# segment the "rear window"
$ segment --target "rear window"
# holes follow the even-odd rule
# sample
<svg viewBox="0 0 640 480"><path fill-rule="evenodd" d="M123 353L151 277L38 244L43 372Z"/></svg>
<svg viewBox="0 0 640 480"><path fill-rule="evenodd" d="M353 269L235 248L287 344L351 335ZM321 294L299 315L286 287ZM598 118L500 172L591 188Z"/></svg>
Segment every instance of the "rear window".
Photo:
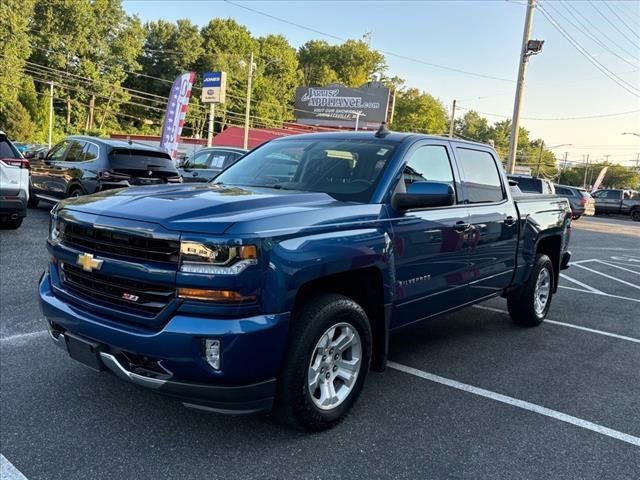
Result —
<svg viewBox="0 0 640 480"><path fill-rule="evenodd" d="M579 195L585 198L589 198L592 196L585 190L579 189L576 191L580 194Z"/></svg>
<svg viewBox="0 0 640 480"><path fill-rule="evenodd" d="M177 171L173 161L167 153L146 150L126 149L115 149L109 155L109 163L111 168L117 170L137 170L160 171Z"/></svg>
<svg viewBox="0 0 640 480"><path fill-rule="evenodd" d="M519 187L522 192L533 193L542 193L542 181L539 179L530 178L522 177L510 177L510 179L516 181Z"/></svg>
<svg viewBox="0 0 640 480"><path fill-rule="evenodd" d="M22 158L16 148L6 139L3 135L0 139L0 158Z"/></svg>

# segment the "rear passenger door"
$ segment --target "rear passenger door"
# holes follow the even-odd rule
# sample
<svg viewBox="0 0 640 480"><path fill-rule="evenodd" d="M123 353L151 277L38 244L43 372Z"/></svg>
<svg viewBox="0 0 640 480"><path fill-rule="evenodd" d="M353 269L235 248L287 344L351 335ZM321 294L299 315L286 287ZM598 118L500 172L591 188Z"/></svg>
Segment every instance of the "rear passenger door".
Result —
<svg viewBox="0 0 640 480"><path fill-rule="evenodd" d="M599 193L596 202L596 208L599 213L619 213L621 205L622 199L622 190L604 190Z"/></svg>
<svg viewBox="0 0 640 480"><path fill-rule="evenodd" d="M467 296L468 273L469 269L467 239L469 225L468 210L464 204L457 202L453 206L421 209L398 212L393 222L393 241L395 252L396 286L392 328L435 315L465 303ZM443 141L429 141L420 143L408 153L402 179L396 188L397 193L406 191L406 186L415 181L437 181L451 184L455 191L459 192L458 176L449 142Z"/></svg>
<svg viewBox="0 0 640 480"><path fill-rule="evenodd" d="M462 179L463 200L469 210L471 229L469 234L470 266L470 276L469 291L474 300L493 295L509 285L515 268L518 236L518 214L513 201L509 200L501 165L491 150L473 146L457 145L454 150L461 171Z"/></svg>
<svg viewBox="0 0 640 480"><path fill-rule="evenodd" d="M56 194L61 198L65 198L69 193L71 185L81 186L81 181L83 176L83 172L80 163L84 162L85 154L85 142L77 140L72 140L68 150L62 162L58 162L57 182L59 186Z"/></svg>
<svg viewBox="0 0 640 480"><path fill-rule="evenodd" d="M31 172L31 188L34 193L55 198L63 198L64 194L64 184L61 177L62 165L65 155L71 143L71 140L64 140L53 147L48 153L43 161L37 161L32 163Z"/></svg>

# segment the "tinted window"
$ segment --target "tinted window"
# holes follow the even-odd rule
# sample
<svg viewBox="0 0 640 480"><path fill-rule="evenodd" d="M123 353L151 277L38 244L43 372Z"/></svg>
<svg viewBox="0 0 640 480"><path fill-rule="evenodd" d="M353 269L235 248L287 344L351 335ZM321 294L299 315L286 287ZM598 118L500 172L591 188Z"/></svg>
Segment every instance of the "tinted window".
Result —
<svg viewBox="0 0 640 480"><path fill-rule="evenodd" d="M6 139L2 139L0 142L0 158L21 158L18 152Z"/></svg>
<svg viewBox="0 0 640 480"><path fill-rule="evenodd" d="M46 158L51 161L60 161L63 157L67 147L69 145L69 141L63 141L52 148Z"/></svg>
<svg viewBox="0 0 640 480"><path fill-rule="evenodd" d="M301 139L291 138L270 142L250 152L216 178L215 182L230 185L278 188L305 191L325 192L338 200L360 202L369 201L383 171L396 146L396 143L379 140L365 140L325 138Z"/></svg>
<svg viewBox="0 0 640 480"><path fill-rule="evenodd" d="M529 177L508 177L512 180L516 181L519 187L522 192L535 193L542 193L542 187L543 189L542 181L538 179Z"/></svg>
<svg viewBox="0 0 640 480"><path fill-rule="evenodd" d="M569 196L573 196L573 195L572 191L566 188L557 186L555 188L556 194L561 195Z"/></svg>
<svg viewBox="0 0 640 480"><path fill-rule="evenodd" d="M149 150L139 150L133 149L114 149L109 155L109 163L112 169L122 170L134 173L141 170L154 171L175 172L175 164L169 155L165 152Z"/></svg>
<svg viewBox="0 0 640 480"><path fill-rule="evenodd" d="M86 143L84 151L84 157L85 161L92 161L98 158L99 154L99 150L97 146L91 143Z"/></svg>
<svg viewBox="0 0 640 480"><path fill-rule="evenodd" d="M610 191L606 191L604 196L603 197L603 198L612 199L619 199L621 198L620 191L612 190L608 190Z"/></svg>
<svg viewBox="0 0 640 480"><path fill-rule="evenodd" d="M464 181L466 189L467 201L470 203L478 203L497 202L504 199L504 193L497 165L492 155L488 152L463 148L457 148L456 152L464 175Z"/></svg>
<svg viewBox="0 0 640 480"><path fill-rule="evenodd" d="M415 152L411 154L404 171L404 181L406 186L416 181L432 181L448 183L455 189L453 174L449 158L446 147L437 145L431 145L418 148Z"/></svg>
<svg viewBox="0 0 640 480"><path fill-rule="evenodd" d="M69 149L66 156L65 161L70 162L79 162L84 161L84 150L85 146L84 142L72 141Z"/></svg>
<svg viewBox="0 0 640 480"><path fill-rule="evenodd" d="M209 168L216 169L220 169L224 168L225 162L227 162L231 154L227 152L221 151L214 151L211 155L209 159Z"/></svg>

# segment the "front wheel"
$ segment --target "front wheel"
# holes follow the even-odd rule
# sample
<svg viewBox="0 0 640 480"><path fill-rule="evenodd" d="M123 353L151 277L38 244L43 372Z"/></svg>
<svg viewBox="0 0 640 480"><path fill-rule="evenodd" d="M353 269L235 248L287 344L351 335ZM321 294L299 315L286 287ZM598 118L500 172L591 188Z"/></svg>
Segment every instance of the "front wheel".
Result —
<svg viewBox="0 0 640 480"><path fill-rule="evenodd" d="M550 309L554 286L553 264L547 255L538 254L529 278L524 285L515 291L511 292L507 297L508 310L511 318L517 324L530 327L540 325Z"/></svg>
<svg viewBox="0 0 640 480"><path fill-rule="evenodd" d="M582 215L575 215L571 218L574 220L577 220L581 218Z"/></svg>
<svg viewBox="0 0 640 480"><path fill-rule="evenodd" d="M293 317L290 335L291 339L279 385L275 408L276 413L280 420L292 426L311 431L319 431L329 428L339 422L347 413L359 396L368 371L371 357L371 330L366 313L357 303L345 296L334 294L323 294L313 299Z"/></svg>

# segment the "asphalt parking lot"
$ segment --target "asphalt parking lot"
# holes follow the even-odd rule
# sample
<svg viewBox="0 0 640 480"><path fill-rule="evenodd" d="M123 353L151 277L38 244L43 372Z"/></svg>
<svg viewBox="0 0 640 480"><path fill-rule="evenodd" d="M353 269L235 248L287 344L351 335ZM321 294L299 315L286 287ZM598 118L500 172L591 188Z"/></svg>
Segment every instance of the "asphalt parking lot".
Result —
<svg viewBox="0 0 640 480"><path fill-rule="evenodd" d="M345 422L330 431L309 435L278 426L264 416L223 416L183 408L179 403L122 382L110 375L95 373L70 360L49 341L37 303L36 284L48 258L44 243L47 234L48 206L44 205L31 212L19 231L0 231L0 400L0 448L3 478L47 479L132 478L140 479L261 478L557 478L639 478L640 466L640 224L616 218L584 218L574 223L572 240L573 264L564 274L546 323L532 330L513 326L506 313L506 302L500 298L409 329L393 338L390 351L391 365L384 374L371 373L359 402Z"/></svg>

